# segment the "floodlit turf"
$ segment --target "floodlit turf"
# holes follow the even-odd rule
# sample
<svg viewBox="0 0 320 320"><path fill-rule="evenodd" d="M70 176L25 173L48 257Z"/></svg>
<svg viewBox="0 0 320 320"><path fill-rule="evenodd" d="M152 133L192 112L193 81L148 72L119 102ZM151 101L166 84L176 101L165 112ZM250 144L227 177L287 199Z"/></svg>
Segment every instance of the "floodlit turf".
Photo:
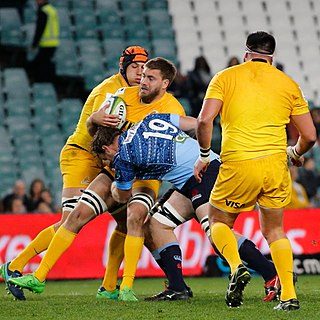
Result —
<svg viewBox="0 0 320 320"><path fill-rule="evenodd" d="M6 294L4 283L0 283L0 319L17 319L21 320L38 319L63 319L67 320L74 319L114 319L118 320L127 319L172 319L189 320L193 319L236 320L251 320L260 319L264 320L303 319L320 319L320 307L319 303L320 287L320 276L300 276L296 286L301 305L301 309L297 311L286 312L272 310L276 303L262 303L261 300L264 296L262 279L258 277L253 278L244 293L244 303L240 308L232 309L227 308L224 299L227 282L227 278L186 278L186 283L192 287L195 296L190 301L164 302L143 302L144 297L157 293L163 289L163 279L159 278L153 279L136 279L134 286L134 291L141 300L137 302L127 302L111 300L99 300L95 298L95 294L101 282L100 280L62 281L49 281L44 292L39 295L26 292L27 301L13 301L12 296Z"/></svg>

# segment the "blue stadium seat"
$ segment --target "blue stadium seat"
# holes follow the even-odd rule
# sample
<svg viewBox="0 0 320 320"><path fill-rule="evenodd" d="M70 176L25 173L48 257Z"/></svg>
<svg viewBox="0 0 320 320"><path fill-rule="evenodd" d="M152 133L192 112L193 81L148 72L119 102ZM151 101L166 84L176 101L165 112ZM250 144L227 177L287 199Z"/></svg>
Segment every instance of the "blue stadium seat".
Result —
<svg viewBox="0 0 320 320"><path fill-rule="evenodd" d="M78 57L74 40L70 39L61 39L60 41L60 45L57 50L56 50L54 59L56 64L56 74L59 76L79 76L79 70Z"/></svg>
<svg viewBox="0 0 320 320"><path fill-rule="evenodd" d="M26 100L30 100L30 87L28 78L26 72L23 68L7 68L3 70L3 74L4 84L3 91L9 101L12 98L25 98Z"/></svg>
<svg viewBox="0 0 320 320"><path fill-rule="evenodd" d="M97 22L95 14L93 10L89 10L86 8L81 7L77 7L72 11L74 16L75 28L76 37L77 39L86 38L97 38L98 36L98 31Z"/></svg>
<svg viewBox="0 0 320 320"><path fill-rule="evenodd" d="M23 47L23 42L22 23L20 17L16 8L0 8L0 32L1 30L0 39L0 44L4 45L9 46Z"/></svg>
<svg viewBox="0 0 320 320"><path fill-rule="evenodd" d="M72 39L74 30L74 28L71 22L71 19L68 8L64 7L58 7L57 9L59 20L59 26L60 32L59 34L61 39ZM60 42L60 46L62 45Z"/></svg>
<svg viewBox="0 0 320 320"><path fill-rule="evenodd" d="M7 100L4 105L4 111L5 109L7 115L10 116L20 116L29 118L31 117L30 100L29 100L25 98L21 98L17 97L19 98L12 98Z"/></svg>
<svg viewBox="0 0 320 320"><path fill-rule="evenodd" d="M33 97L35 100L45 98L51 99L51 100L56 102L57 104L57 94L55 89L52 83L47 83L43 82L45 83L34 83L32 86L32 93Z"/></svg>

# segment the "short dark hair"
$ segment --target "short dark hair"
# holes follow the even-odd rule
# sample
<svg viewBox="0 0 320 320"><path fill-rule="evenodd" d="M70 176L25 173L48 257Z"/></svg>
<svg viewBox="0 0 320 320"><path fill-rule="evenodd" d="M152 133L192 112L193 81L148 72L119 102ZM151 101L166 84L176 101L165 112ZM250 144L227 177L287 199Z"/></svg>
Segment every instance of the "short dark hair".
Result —
<svg viewBox="0 0 320 320"><path fill-rule="evenodd" d="M101 148L105 145L107 146L111 145L116 137L117 136L121 134L121 130L117 128L113 127L109 127L99 126L91 142L91 151L95 154L100 154L104 152L103 148Z"/></svg>
<svg viewBox="0 0 320 320"><path fill-rule="evenodd" d="M276 46L276 42L274 37L270 34L266 32L262 31L258 31L248 35L246 43L247 48L257 53L271 55L274 53Z"/></svg>
<svg viewBox="0 0 320 320"><path fill-rule="evenodd" d="M177 70L174 64L170 61L164 58L160 57L155 57L157 58L150 59L145 65L145 67L154 70L160 70L163 79L168 79L169 81L169 85L173 82L176 76L177 72Z"/></svg>

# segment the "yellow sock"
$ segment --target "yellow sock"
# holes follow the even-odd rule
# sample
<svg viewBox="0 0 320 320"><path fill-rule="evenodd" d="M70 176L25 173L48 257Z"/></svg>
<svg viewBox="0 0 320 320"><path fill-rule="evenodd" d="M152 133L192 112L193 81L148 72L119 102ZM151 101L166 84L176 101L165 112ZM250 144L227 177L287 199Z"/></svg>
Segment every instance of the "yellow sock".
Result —
<svg viewBox="0 0 320 320"><path fill-rule="evenodd" d="M281 287L281 295L280 300L287 300L291 299L296 298L296 294L293 282L293 257L292 250L290 242L287 238L283 238L275 241L270 244L270 248L271 256L276 268L278 275L280 279Z"/></svg>
<svg viewBox="0 0 320 320"><path fill-rule="evenodd" d="M12 271L18 270L18 271L22 272L26 264L34 257L40 253L47 249L55 233L53 224L40 232L28 245L24 250L20 252L18 256L13 260L10 262L9 269Z"/></svg>
<svg viewBox="0 0 320 320"><path fill-rule="evenodd" d="M143 247L144 243L144 238L142 237L130 236L127 235L125 241L124 249L125 263L124 267L123 278L120 288L122 290L126 285L128 288L132 288L137 266Z"/></svg>
<svg viewBox="0 0 320 320"><path fill-rule="evenodd" d="M122 233L115 229L112 234L109 242L108 255L108 262L103 280L102 285L106 290L111 291L115 290L116 288L118 276L119 269L124 256L124 245L126 237L126 234Z"/></svg>
<svg viewBox="0 0 320 320"><path fill-rule="evenodd" d="M57 231L48 247L48 249L35 273L34 271L34 276L41 282L45 280L47 275L52 268L56 262L66 250L70 247L74 240L77 234L70 231L61 226Z"/></svg>
<svg viewBox="0 0 320 320"><path fill-rule="evenodd" d="M213 224L211 228L211 234L212 240L215 245L219 251L226 259L229 265L231 270L231 274L233 274L238 266L238 265L242 263L239 254L238 250L237 241L232 231L226 224L217 222Z"/></svg>

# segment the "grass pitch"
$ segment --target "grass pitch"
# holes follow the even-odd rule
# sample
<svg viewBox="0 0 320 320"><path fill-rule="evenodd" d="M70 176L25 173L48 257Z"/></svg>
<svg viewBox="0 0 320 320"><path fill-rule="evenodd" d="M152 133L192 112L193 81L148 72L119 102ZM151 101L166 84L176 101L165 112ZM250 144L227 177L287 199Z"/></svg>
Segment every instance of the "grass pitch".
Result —
<svg viewBox="0 0 320 320"><path fill-rule="evenodd" d="M130 319L163 319L198 320L202 319L229 320L252 320L259 319L263 320L306 319L320 319L320 307L319 303L320 285L320 276L300 276L296 285L297 292L301 305L301 309L297 311L287 312L272 310L277 302L264 303L260 302L264 295L262 278L254 276L244 293L244 304L239 308L229 310L224 301L224 296L228 282L226 278L186 278L186 282L190 285L194 293L194 297L188 301L177 301L149 302L143 301L144 297L163 291L163 279L159 278L153 279L135 279L134 290L140 300L136 302L127 302L112 300L97 300L95 294L102 281L99 280L63 281L48 281L45 291L40 295L25 292L27 301L14 301L11 295L6 294L4 283L0 283L0 319L21 319L25 320L34 319L63 319L67 320L76 319L86 320L91 319L115 319L119 320Z"/></svg>

